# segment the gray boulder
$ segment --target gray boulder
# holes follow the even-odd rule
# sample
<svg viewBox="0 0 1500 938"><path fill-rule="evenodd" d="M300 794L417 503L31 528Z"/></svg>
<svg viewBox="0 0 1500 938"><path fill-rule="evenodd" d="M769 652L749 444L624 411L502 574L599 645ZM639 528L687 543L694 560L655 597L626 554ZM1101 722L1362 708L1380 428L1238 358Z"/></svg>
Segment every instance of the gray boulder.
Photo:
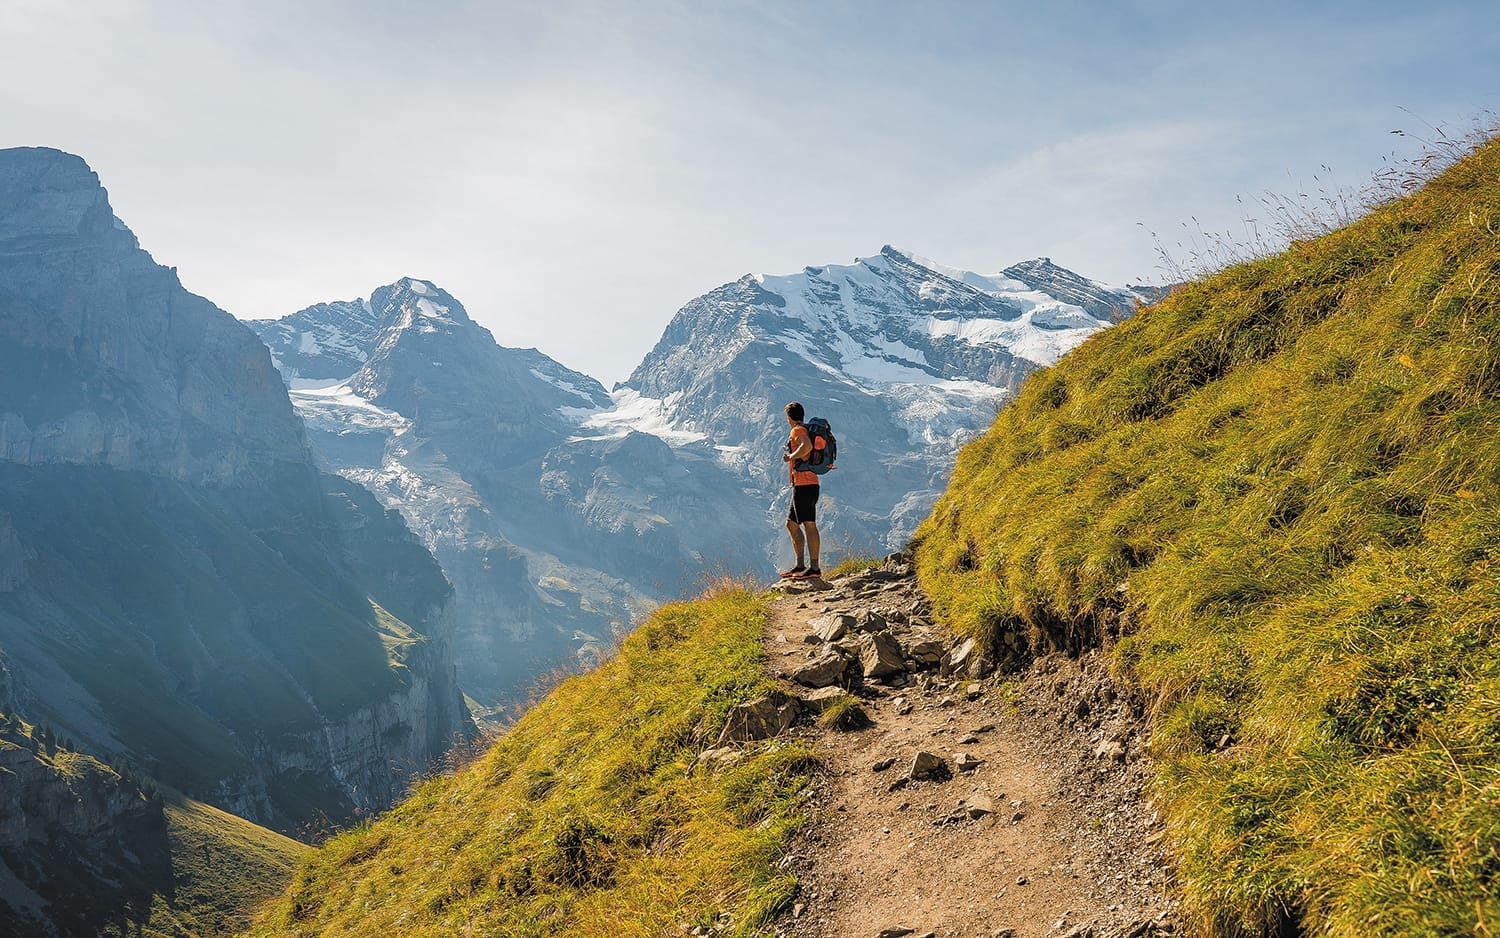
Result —
<svg viewBox="0 0 1500 938"><path fill-rule="evenodd" d="M844 675L848 662L843 656L833 652L827 652L792 673L792 680L807 687L822 688L836 684Z"/></svg>
<svg viewBox="0 0 1500 938"><path fill-rule="evenodd" d="M863 676L867 678L877 678L902 673L905 669L905 662L899 642L888 632L877 632L863 637L860 649L860 659Z"/></svg>
<svg viewBox="0 0 1500 938"><path fill-rule="evenodd" d="M715 747L722 748L731 744L771 738L785 732L792 724L800 712L800 706L797 700L782 693L775 693L736 705L730 710L723 730Z"/></svg>

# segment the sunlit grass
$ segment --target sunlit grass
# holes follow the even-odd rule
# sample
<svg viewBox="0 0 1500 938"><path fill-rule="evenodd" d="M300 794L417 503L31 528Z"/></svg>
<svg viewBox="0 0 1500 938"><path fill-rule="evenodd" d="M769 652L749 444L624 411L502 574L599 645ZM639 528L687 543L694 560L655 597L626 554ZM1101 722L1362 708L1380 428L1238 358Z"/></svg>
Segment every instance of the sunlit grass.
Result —
<svg viewBox="0 0 1500 938"><path fill-rule="evenodd" d="M623 642L619 656L592 672L563 680L481 758L450 776L432 779L384 818L332 839L298 873L292 888L265 911L254 935L354 935L655 936L676 933L680 924L709 924L728 912L731 936L765 935L771 916L791 900L795 882L774 866L801 820L798 798L814 766L806 746L786 740L751 745L749 759L728 768L710 769L696 763L699 752L714 745L729 707L769 689L760 637L766 614L765 600L737 583L715 585L698 601L667 605Z"/></svg>
<svg viewBox="0 0 1500 938"><path fill-rule="evenodd" d="M1486 935L1500 930L1500 402L1500 148L1492 142L1415 194L1325 237L1197 282L1090 342L1027 384L986 435L961 453L950 489L918 532L918 568L942 620L991 643L999 633L1021 634L1036 648L1108 643L1117 666L1149 692L1163 795L1190 913L1201 930L1242 935L1298 919L1313 935Z"/></svg>

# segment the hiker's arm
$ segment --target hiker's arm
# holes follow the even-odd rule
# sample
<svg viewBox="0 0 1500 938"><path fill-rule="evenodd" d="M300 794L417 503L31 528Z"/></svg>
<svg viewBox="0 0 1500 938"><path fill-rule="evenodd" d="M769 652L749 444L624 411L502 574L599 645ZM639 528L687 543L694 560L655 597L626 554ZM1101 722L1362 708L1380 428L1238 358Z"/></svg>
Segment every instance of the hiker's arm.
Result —
<svg viewBox="0 0 1500 938"><path fill-rule="evenodd" d="M801 437L801 442L798 448L787 455L786 461L793 462L798 462L802 461L813 452L813 447L810 435L805 432Z"/></svg>

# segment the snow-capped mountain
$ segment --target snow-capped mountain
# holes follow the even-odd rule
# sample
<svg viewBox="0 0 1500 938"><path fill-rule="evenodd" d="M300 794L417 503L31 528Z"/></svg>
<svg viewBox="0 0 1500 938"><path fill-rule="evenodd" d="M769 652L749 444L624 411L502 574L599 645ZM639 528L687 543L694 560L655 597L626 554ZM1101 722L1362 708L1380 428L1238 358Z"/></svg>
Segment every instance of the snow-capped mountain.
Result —
<svg viewBox="0 0 1500 938"><path fill-rule="evenodd" d="M716 445L735 447L743 460L741 472L768 503L786 485L778 454L786 431L779 414L785 401L799 400L814 414L829 418L840 441L840 467L823 481L832 532L855 548L875 549L901 544L932 504L963 440L990 423L998 406L1028 372L1049 364L1115 318L1128 316L1148 296L1134 289L1105 287L1039 258L990 275L955 270L889 246L852 264L808 268L787 276L748 275L684 305L625 386L647 399L660 401L658 420L679 433L697 433Z"/></svg>
<svg viewBox="0 0 1500 938"><path fill-rule="evenodd" d="M707 561L752 563L747 550L721 550L716 527L673 524L695 510L710 511L714 494L736 485L707 448L659 426L660 436L592 378L564 367L536 350L499 347L490 332L472 321L460 301L430 282L408 278L375 291L368 300L318 305L279 321L250 323L269 344L316 450L332 469L372 490L387 508L398 510L438 558L455 587L455 638L460 679L467 692L488 704L522 689L535 676L580 652L597 652L659 600L677 595ZM743 527L745 519L731 510L722 516Z"/></svg>
<svg viewBox="0 0 1500 938"><path fill-rule="evenodd" d="M543 666L630 626L641 610L692 585L701 571L715 567L769 574L784 553L784 403L795 399L831 421L840 441L839 468L824 480L825 556L899 546L931 507L963 441L983 428L1026 373L1046 365L1150 296L1140 290L1106 287L1039 258L987 275L957 270L887 246L871 257L783 276L748 275L684 305L629 380L613 391L533 350L504 349L447 293L428 281L406 279L376 290L368 300L320 304L275 322L251 323L271 348L316 448L339 473L368 486L426 540L455 585L459 676L468 692L485 701L502 698Z"/></svg>

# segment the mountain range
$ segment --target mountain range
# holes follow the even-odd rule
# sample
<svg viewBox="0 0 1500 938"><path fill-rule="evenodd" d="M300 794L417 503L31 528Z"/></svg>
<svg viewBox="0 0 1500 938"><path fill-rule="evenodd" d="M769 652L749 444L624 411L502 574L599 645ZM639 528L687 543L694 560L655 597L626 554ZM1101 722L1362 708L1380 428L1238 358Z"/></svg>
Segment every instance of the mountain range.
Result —
<svg viewBox="0 0 1500 938"><path fill-rule="evenodd" d="M320 303L280 319L250 322L272 352L324 467L368 488L424 539L455 586L455 646L462 687L485 707L513 699L541 672L606 648L659 601L681 595L714 571L769 575L784 547L783 403L795 398L831 421L842 445L839 468L826 479L822 510L832 555L899 547L935 500L961 443L986 425L1020 379L1157 295L1150 287L1112 288L1081 277L1042 258L987 275L957 270L888 246L870 257L784 276L746 275L682 306L630 379L611 390L533 349L504 348L454 297L430 281L406 277L357 300Z"/></svg>

